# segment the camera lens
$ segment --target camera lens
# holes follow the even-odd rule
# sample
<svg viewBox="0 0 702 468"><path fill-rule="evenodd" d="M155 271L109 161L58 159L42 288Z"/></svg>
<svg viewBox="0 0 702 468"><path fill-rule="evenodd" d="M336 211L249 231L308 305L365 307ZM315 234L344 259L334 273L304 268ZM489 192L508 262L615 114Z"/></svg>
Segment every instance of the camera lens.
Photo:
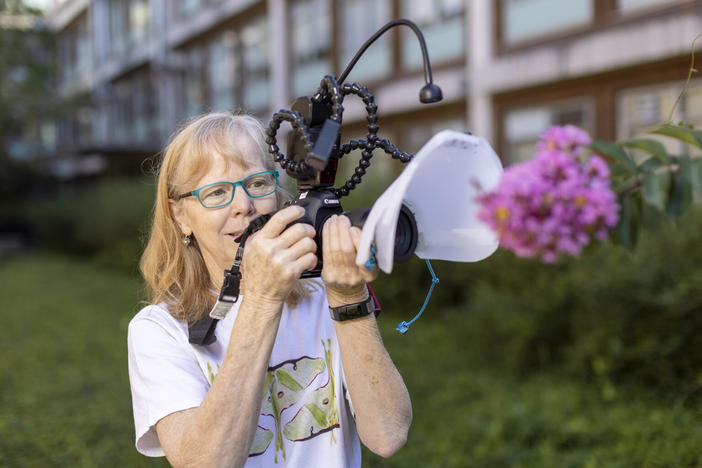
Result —
<svg viewBox="0 0 702 468"><path fill-rule="evenodd" d="M416 248L418 240L418 233L415 219L413 214L403 203L398 218L395 240L394 257L394 262L400 263L409 260L412 256Z"/></svg>

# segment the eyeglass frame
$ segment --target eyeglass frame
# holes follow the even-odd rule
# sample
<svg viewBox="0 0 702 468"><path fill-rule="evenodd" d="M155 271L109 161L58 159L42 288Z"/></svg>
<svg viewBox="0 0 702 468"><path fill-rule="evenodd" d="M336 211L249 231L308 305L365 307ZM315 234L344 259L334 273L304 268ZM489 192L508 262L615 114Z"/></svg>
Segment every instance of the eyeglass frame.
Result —
<svg viewBox="0 0 702 468"><path fill-rule="evenodd" d="M247 196L253 199L260 199L274 194L278 187L278 179L279 175L278 171L272 170L274 171L264 171L252 174L236 182L223 181L211 183L186 193L176 196L174 200L180 200L187 197L194 196L205 209L214 209L227 206L232 203L237 186L241 186ZM206 206L200 198L199 194L202 189L221 184L230 184L232 187L232 195L230 200L226 203L214 206ZM255 176L261 175L262 174L272 174L275 179L275 184L273 189L271 192L264 195L254 196L250 195L243 183L248 179Z"/></svg>

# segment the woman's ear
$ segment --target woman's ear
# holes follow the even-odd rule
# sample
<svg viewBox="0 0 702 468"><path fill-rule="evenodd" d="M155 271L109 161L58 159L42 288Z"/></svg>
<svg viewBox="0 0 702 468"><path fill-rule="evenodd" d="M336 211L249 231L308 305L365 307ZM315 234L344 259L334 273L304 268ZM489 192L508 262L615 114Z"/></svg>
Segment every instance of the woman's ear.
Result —
<svg viewBox="0 0 702 468"><path fill-rule="evenodd" d="M184 204L179 201L171 200L169 202L169 206L172 216L179 228L182 234L188 236L192 235L193 230L187 220L187 216L184 211Z"/></svg>

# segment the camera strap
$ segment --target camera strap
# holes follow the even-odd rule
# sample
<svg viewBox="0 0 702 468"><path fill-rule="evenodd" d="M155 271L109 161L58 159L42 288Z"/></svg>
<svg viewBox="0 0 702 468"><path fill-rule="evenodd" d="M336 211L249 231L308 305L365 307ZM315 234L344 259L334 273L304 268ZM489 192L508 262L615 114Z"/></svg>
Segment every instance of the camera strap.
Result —
<svg viewBox="0 0 702 468"><path fill-rule="evenodd" d="M214 332L218 321L224 318L231 309L232 305L238 301L242 276L240 270L246 240L254 233L261 229L271 217L271 214L266 214L258 217L251 221L245 231L234 241L239 243L234 262L231 269L225 270L225 275L218 299L208 316L194 323L189 329L189 340L190 344L207 345L213 343L216 339Z"/></svg>

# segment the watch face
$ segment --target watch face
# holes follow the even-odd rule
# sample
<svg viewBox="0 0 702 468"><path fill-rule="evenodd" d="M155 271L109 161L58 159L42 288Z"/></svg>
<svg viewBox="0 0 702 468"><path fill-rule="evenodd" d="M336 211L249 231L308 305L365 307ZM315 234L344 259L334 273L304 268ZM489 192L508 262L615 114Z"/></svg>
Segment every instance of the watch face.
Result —
<svg viewBox="0 0 702 468"><path fill-rule="evenodd" d="M329 307L332 319L339 321L351 320L357 318L363 317L370 314L373 310L371 298L361 303L348 305L334 308Z"/></svg>

